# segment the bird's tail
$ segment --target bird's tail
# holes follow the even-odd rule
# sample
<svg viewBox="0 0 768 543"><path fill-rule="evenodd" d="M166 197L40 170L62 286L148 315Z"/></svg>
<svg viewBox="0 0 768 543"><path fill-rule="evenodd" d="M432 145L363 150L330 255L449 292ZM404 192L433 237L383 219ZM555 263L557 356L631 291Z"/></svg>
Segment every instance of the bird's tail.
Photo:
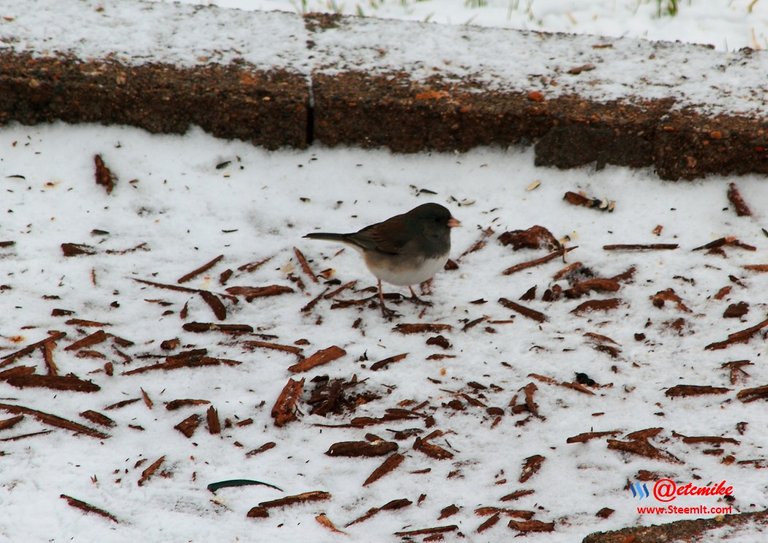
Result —
<svg viewBox="0 0 768 543"><path fill-rule="evenodd" d="M305 238L322 240L342 242L348 242L348 234L333 233L329 233L318 232L314 233L310 233L303 236Z"/></svg>

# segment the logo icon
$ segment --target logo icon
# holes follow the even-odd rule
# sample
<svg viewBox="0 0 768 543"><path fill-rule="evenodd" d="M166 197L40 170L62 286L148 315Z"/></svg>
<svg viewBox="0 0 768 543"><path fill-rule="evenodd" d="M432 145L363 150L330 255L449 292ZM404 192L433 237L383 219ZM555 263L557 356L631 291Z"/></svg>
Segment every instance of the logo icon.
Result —
<svg viewBox="0 0 768 543"><path fill-rule="evenodd" d="M633 497L636 497L641 500L649 497L650 493L647 487L646 483L635 482L630 485L631 492Z"/></svg>

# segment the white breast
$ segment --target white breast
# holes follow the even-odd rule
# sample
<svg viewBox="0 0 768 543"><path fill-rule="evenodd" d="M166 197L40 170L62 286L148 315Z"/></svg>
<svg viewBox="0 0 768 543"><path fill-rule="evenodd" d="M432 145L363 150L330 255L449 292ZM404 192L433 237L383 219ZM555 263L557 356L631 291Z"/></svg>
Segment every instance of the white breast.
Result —
<svg viewBox="0 0 768 543"><path fill-rule="evenodd" d="M443 268L449 257L445 256L438 258L426 259L417 266L412 268L406 268L398 267L395 269L389 267L380 262L375 262L367 261L368 266L372 273L379 279L390 284L401 286L407 286L421 283L432 277Z"/></svg>

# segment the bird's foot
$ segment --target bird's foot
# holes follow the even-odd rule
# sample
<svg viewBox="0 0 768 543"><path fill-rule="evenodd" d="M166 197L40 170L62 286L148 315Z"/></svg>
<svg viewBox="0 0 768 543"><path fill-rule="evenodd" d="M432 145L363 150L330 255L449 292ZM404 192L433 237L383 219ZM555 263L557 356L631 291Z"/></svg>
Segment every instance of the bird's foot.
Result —
<svg viewBox="0 0 768 543"><path fill-rule="evenodd" d="M434 304L431 302L418 297L414 291L412 287L409 287L410 293L411 291L411 296L409 300L413 303L417 305L427 306L431 306Z"/></svg>

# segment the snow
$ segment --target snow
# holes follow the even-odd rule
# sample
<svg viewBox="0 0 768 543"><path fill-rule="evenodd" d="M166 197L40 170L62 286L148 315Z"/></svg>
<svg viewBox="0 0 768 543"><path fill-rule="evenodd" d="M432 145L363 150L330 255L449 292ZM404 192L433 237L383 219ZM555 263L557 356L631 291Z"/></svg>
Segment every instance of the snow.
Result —
<svg viewBox="0 0 768 543"><path fill-rule="evenodd" d="M454 82L475 83L479 91L542 92L546 98L574 95L601 102L617 100L630 102L674 98L674 109L690 107L708 114L764 112L766 53L750 51L717 52L695 45L578 35L556 35L473 26L441 25L393 20L346 18L333 27L311 33L312 49L306 47L310 35L299 16L280 12L249 12L143 2L86 0L63 7L55 0L34 0L34 8L15 2L0 2L6 21L0 25L0 40L14 49L40 56L58 51L84 58L116 58L126 63L163 62L189 66L211 62L246 61L258 69L278 67L305 74L316 73L334 74L350 70L373 74L409 73L412 79L427 82L432 77ZM39 13L48 15L40 21Z"/></svg>
<svg viewBox="0 0 768 543"><path fill-rule="evenodd" d="M768 200L760 177L739 178L739 187L758 216L737 218L725 200L725 180L713 178L695 183L662 183L647 172L621 169L557 171L534 168L531 151L481 149L462 155L393 155L387 152L338 149L269 152L238 142L218 141L196 130L184 136L151 136L135 129L59 125L38 127L7 126L0 134L5 209L0 238L17 242L3 251L5 260L3 344L7 354L56 330L68 332L54 353L60 371L94 381L102 390L92 394L4 386L3 401L46 411L94 427L77 414L92 408L117 421L106 441L62 431L4 443L1 502L7 517L0 531L7 540L199 540L274 539L328 541L339 539L312 519L322 511L340 528L372 507L405 497L415 504L344 529L350 541L382 540L398 530L454 524L471 540L510 536L505 520L481 536L473 532L485 518L474 515L475 507L491 505L536 511L535 519L557 523L554 534L528 534L527 541L572 541L590 532L686 516L639 517L625 484L644 468L684 481L728 481L736 490L737 511L765 508L765 487L750 464L721 464L722 457L703 454L704 445L686 445L672 433L734 437L741 443L722 447L739 460L763 459L762 405L735 400L736 390L766 383L761 337L723 351L704 351L704 346L764 319L767 276L742 270L743 264L760 262L766 243L760 226ZM293 248L302 250L316 273L330 267L340 281L358 280L358 289L375 283L355 252L300 238L316 228L350 230L388 217L429 199L446 204L464 225L453 234L454 259L472 245L487 226L496 230L485 248L462 257L458 271L438 273L426 313L406 303L395 306L405 315L393 324L372 308L334 309L323 299L306 315L299 310L323 290L298 269ZM269 414L296 358L286 353L243 349L243 342L260 334L287 345L306 338L305 355L335 344L348 352L343 358L306 373L308 390L315 375L367 379L360 388L382 396L345 416L306 415L278 429ZM617 311L576 316L570 312L581 300L540 301L561 261L507 276L500 273L510 265L546 254L539 249L513 252L496 241L499 233L536 224L571 238L568 262L581 261L601 276L614 276L635 265L635 279L616 293L623 305ZM378 416L405 400L430 403L424 410L446 434L433 442L454 453L453 460L436 461L411 448L412 438L398 443L407 460L394 472L364 489L362 483L382 459L331 458L322 454L336 441L362 440L367 431L391 440L391 429L424 428L420 419L358 429L321 427L348 422L351 416ZM278 284L295 287L286 274L300 275L308 290L228 306L227 323L247 323L258 332L241 336L183 331L183 322L216 320L197 295L149 287L132 279L170 283L220 254L225 257L216 267L185 285L220 292L219 272L268 257L273 259L253 273L237 272L226 286ZM587 431L619 430L617 437L651 426L664 429L651 443L684 460L680 465L609 451L603 439L568 445L565 438ZM50 314L57 307L75 311L74 317L108 323L104 330L136 343L121 350L133 358L125 364L108 342L93 347L116 365L112 378L103 373L104 359L80 358L63 347L91 332ZM163 360L162 340L179 337L184 348L207 348L211 356L237 360L243 364L121 375L126 371ZM204 416L207 405L167 411L162 404L178 398L208 399L223 419L254 421L210 436L203 423L190 440L172 427L194 412ZM273 511L269 519L247 519L246 512L261 501L312 490L330 491L332 500ZM402 335L392 330L397 322L447 322L451 359L426 360L443 349L423 343L434 334ZM572 206L561 199L568 189L618 200L614 214ZM548 315L541 325L498 305L499 296L515 300L536 284L536 300L521 303ZM509 414L508 402L532 381L541 419ZM758 253L726 247L728 258L690 249L727 234L758 247ZM580 371L604 386L591 396L534 379L532 372L570 383ZM672 399L663 392L676 384L726 386L728 394ZM92 158L98 152L119 179L111 196L94 183ZM678 242L676 251L608 252L603 244ZM456 393L479 397L469 381L501 388L482 390L484 404L506 409L500 423ZM285 493L259 486L206 491L207 483L247 477L279 486ZM648 296L672 287L692 312L654 307ZM732 386L721 363L744 358L753 362L746 382ZM115 514L120 524L68 507L60 493L83 500ZM592 349L587 331L611 337L621 349L618 359ZM524 459L537 453L546 458L541 471L524 484L516 483ZM94 256L63 257L60 243L85 243L97 248ZM745 300L752 306L742 321L721 319L728 304ZM162 456L167 477L156 475L138 487L142 470ZM28 416L4 437L50 429ZM369 363L406 352L406 359L374 373ZM142 389L152 400L105 412L106 405L142 396ZM515 502L499 502L499 498L523 487L536 492ZM483 323L462 333L465 322L483 316L512 323ZM39 350L15 363L45 368ZM249 458L244 453L272 440L275 448ZM461 511L438 522L439 511L454 503ZM681 317L687 322L680 335L664 323ZM603 506L617 511L605 521L593 516ZM455 398L466 404L463 412L442 406ZM712 296L726 284L734 290L721 301ZM718 504L710 497L676 504ZM110 254L144 243L149 250ZM734 428L738 421L751 421L742 436ZM185 303L190 311L186 321L178 317ZM350 292L340 298L358 298L367 294ZM416 196L421 188L437 194ZM540 188L525 190L536 179Z"/></svg>
<svg viewBox="0 0 768 543"><path fill-rule="evenodd" d="M745 175L736 181L755 216L738 218L725 197L728 179L714 177L691 183L660 182L651 171L616 168L562 171L534 168L532 150L478 149L465 154L402 155L348 148L266 151L241 142L217 140L195 129L183 136L161 136L121 127L55 125L28 127L13 124L0 129L0 186L3 195L0 240L16 242L0 249L3 316L0 320L0 359L58 329L67 333L52 352L61 375L72 373L102 387L93 393L15 387L0 381L0 402L45 411L110 434L101 440L51 426L28 415L14 427L0 430L0 504L4 513L0 539L10 541L388 541L399 531L455 524L468 541L498 540L516 535L505 518L481 535L476 507L490 506L532 511L536 520L555 523L554 533L528 533L526 542L571 542L593 531L677 520L691 515L641 515L627 487L644 468L682 483L729 482L735 489L734 512L766 509L766 485L758 475L766 460L762 401L744 403L735 396L739 390L768 383L763 333L721 351L703 348L765 319L768 276L741 266L765 263L765 178ZM141 18L132 2L76 2L66 5L39 0L32 3L2 2L1 42L38 54L55 49L89 57L114 55L126 62L160 59L185 65L242 58L258 67L278 64L306 73L303 22L290 14L269 14L267 31L256 33L243 24L243 12L152 4ZM301 238L307 231L351 231L427 201L446 204L464 226L454 231L452 257L457 260L490 226L495 232L484 247L460 258L458 270L437 273L428 309L392 303L404 316L391 323L367 305L334 310L323 298L307 314L300 310L325 290L302 271L293 248L306 254L312 269L358 285L338 296L345 300L367 297L374 281L355 252ZM536 0L527 28L698 40L712 29L719 48L749 26L764 40L765 6L759 1L749 15L744 2L682 3L677 18L653 19L651 3L638 3L636 16L629 18L629 2L558 3ZM181 328L187 322L218 322L199 294L156 288L134 279L170 284L218 255L224 259L183 286L220 293L230 286L289 285L295 292L236 304L225 296L226 321L253 326L254 334L194 333ZM384 458L333 458L323 454L335 442L365 439L366 432L394 441L391 430L443 431L430 441L455 455L438 461L413 448L413 437L397 441L404 464L372 485L361 485ZM542 297L559 269L578 260L604 278L636 268L635 276L615 293L545 302ZM541 224L576 248L562 259L507 276L504 268L545 255L546 249L513 251L498 242L499 233ZM310 415L306 401L318 376L366 380L352 390L380 396L343 415ZM618 431L614 438L654 426L663 429L650 443L682 460L680 464L608 450L606 437L569 445L566 438L588 431ZM379 14L422 19L438 7L455 22L493 23L506 5L497 1L477 10L433 2L383 3ZM335 344L347 351L343 357L298 376L287 370L298 358L285 352L246 348L245 341L260 339L303 348L305 356ZM123 374L193 347L240 364ZM306 377L299 418L278 429L269 412L288 378ZM246 513L261 502L313 490L329 491L330 500L271 510L269 519L247 519ZM342 427L353 417L381 417L387 408L422 404L420 414L435 417L429 429L423 417L362 428ZM435 28L449 40L467 34L489 71L504 69L491 42L479 28ZM449 54L399 46L378 62L444 67ZM396 323L449 323L448 350L425 342L435 334L400 335ZM567 189L617 201L613 214L571 205L561 199ZM548 316L541 324L498 304L499 297L517 300L535 284L535 299L518 302ZM725 393L670 399L664 391L679 384L727 387ZM540 417L512 413L509 404L531 382ZM725 256L691 249L723 236L734 236L757 251L725 246ZM678 243L673 251L619 252L601 248L615 243ZM118 178L112 195L93 182L96 153ZM571 311L584 300L620 298L617 310L576 315ZM570 384L580 371L601 385L590 395L537 378L534 374ZM343 528L368 510L405 497L413 504ZM710 533L707 540L755 541L760 527ZM248 486L208 492L209 483L244 477L281 487ZM100 328L113 335L84 352L64 348ZM208 433L205 417L209 404L233 423L218 435ZM322 66L341 31L320 32L316 65ZM656 308L648 297L672 287L690 312L669 303ZM404 35L395 23L382 22L383 38L418 44L419 33ZM114 514L118 523L68 505L62 493ZM524 461L535 454L545 458L540 470L524 483L517 483ZM610 66L627 67L619 51L599 50L611 56L587 76L605 76ZM687 445L675 432L688 436L724 436L739 443ZM47 373L39 348L0 371L26 365ZM606 336L617 342L618 357L597 349L585 332ZM190 439L173 427L194 413L204 418ZM89 244L96 254L64 257L61 243ZM79 415L90 409L114 419L114 428L102 428ZM369 22L347 26L344 44L357 46ZM740 319L722 319L728 305L748 301L750 311ZM723 362L751 360L735 384ZM727 505L715 498L678 498L675 505ZM164 404L175 399L203 399L211 403L168 410ZM408 357L376 372L371 363L402 353ZM333 533L314 519L322 512L348 536ZM468 401L466 396L505 411L500 419ZM673 63L670 45L627 44L652 48ZM140 486L141 473L163 456L162 465ZM504 503L500 498L522 488L535 493ZM94 327L66 323L72 317L105 323ZM255 271L238 271L240 265L270 259ZM603 43L605 39L585 35L569 43ZM179 337L180 347L165 351L160 342ZM349 63L370 53L349 47ZM439 520L441 510L454 503L457 514ZM522 20L521 7L510 9L509 23ZM236 1L230 7L261 7L267 3ZM594 515L604 506L616 511L605 520ZM224 287L218 279L226 268L235 272ZM109 411L105 407L132 398L137 402ZM246 454L271 441L275 447L255 455ZM735 63L742 53L728 53L722 62ZM464 325L484 316L488 320L463 331ZM733 289L720 300L714 295L727 285ZM724 73L746 77L735 65ZM73 315L53 316L53 309L73 311ZM681 317L685 322L678 332L670 324ZM715 99L698 81L703 98ZM540 65L555 72L557 60ZM642 68L659 72L662 62ZM118 346L114 335L132 341ZM458 399L463 411L446 405ZM429 360L436 353L456 357Z"/></svg>
<svg viewBox="0 0 768 543"><path fill-rule="evenodd" d="M664 0L592 0L588 2L572 0L351 0L344 1L312 0L212 0L205 2L194 0L181 0L185 3L218 5L224 7L251 10L315 11L460 25L472 25L622 37L629 37L668 41L679 41L713 45L719 50L736 50L745 47L760 49L768 48L768 5L760 1L738 0L678 1L678 12L674 17L658 10L660 4L664 7L672 2Z"/></svg>

